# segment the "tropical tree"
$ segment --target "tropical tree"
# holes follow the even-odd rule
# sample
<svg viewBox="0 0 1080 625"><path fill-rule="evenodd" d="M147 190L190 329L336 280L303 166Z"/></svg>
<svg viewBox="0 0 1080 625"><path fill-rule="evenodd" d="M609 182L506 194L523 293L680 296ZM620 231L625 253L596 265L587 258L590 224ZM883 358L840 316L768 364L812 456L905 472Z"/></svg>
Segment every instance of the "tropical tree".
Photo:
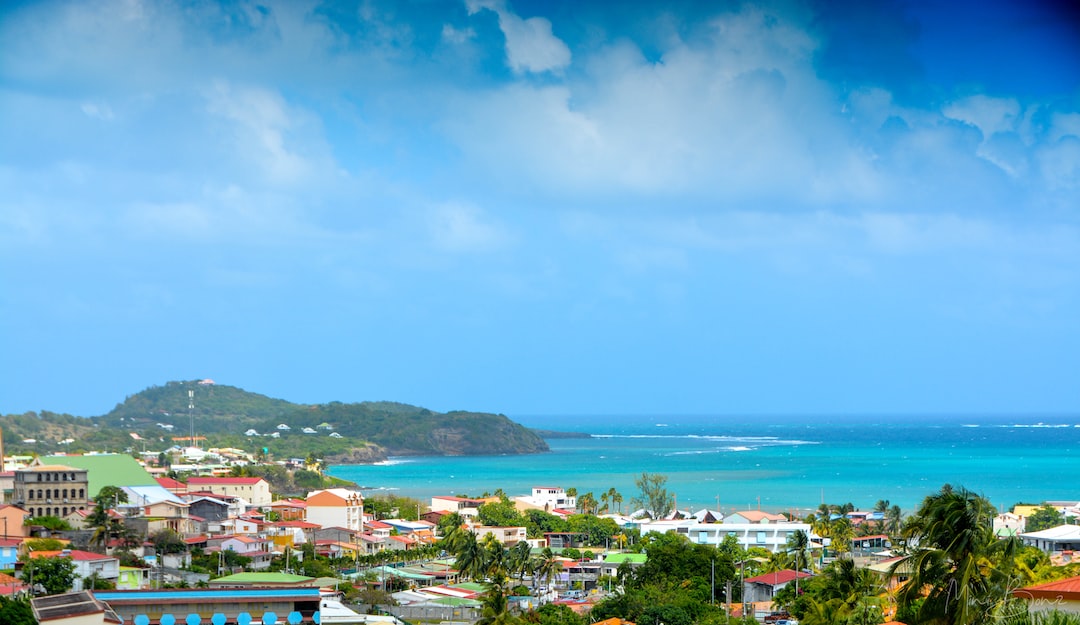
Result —
<svg viewBox="0 0 1080 625"><path fill-rule="evenodd" d="M74 561L69 557L32 557L24 562L22 575L31 586L31 593L36 594L37 588L42 588L45 595L61 594L71 590L76 577Z"/></svg>
<svg viewBox="0 0 1080 625"><path fill-rule="evenodd" d="M854 533L854 529L849 518L841 516L829 522L828 533L831 540L830 547L838 554L842 554L848 552L850 548L850 543Z"/></svg>
<svg viewBox="0 0 1080 625"><path fill-rule="evenodd" d="M789 535L786 546L786 551L793 556L794 562L794 568L797 573L802 571L804 566L808 564L810 557L809 549L810 543L809 537L805 531L801 530L797 530ZM795 591L797 595L799 591L799 575L795 576Z"/></svg>
<svg viewBox="0 0 1080 625"><path fill-rule="evenodd" d="M1025 529L1026 532L1035 532L1059 526L1066 523L1066 518L1058 509L1045 503L1026 518Z"/></svg>
<svg viewBox="0 0 1080 625"><path fill-rule="evenodd" d="M0 595L0 623L7 625L37 625L38 621L34 616L29 600L24 598L18 598L10 599Z"/></svg>
<svg viewBox="0 0 1080 625"><path fill-rule="evenodd" d="M970 625L992 622L1009 595L1008 590L1013 580L1012 569L1020 545L1016 538L998 541L992 530L992 520L996 511L988 500L962 488L955 489L946 483L940 492L926 497L916 514L909 521L903 535L915 549L904 566L912 571L909 581L897 594L900 610L915 614L917 622L945 625ZM900 566L899 562L893 566L893 572Z"/></svg>
<svg viewBox="0 0 1080 625"><path fill-rule="evenodd" d="M477 621L477 625L510 625L518 621L509 611L508 595L506 586L507 578L504 573L498 572L486 585L486 592L482 601L481 618Z"/></svg>
<svg viewBox="0 0 1080 625"><path fill-rule="evenodd" d="M552 579L556 577L561 570L561 565L550 547L545 547L541 553L540 557L533 567L533 579L534 585L539 580L543 580L544 584L550 588Z"/></svg>
<svg viewBox="0 0 1080 625"><path fill-rule="evenodd" d="M897 537L902 533L903 525L903 516L902 511L899 505L892 505L886 513L886 532L891 536Z"/></svg>
<svg viewBox="0 0 1080 625"><path fill-rule="evenodd" d="M577 501L578 507L584 514L592 514L596 512L598 507L598 503L592 492L586 492L586 493L578 497Z"/></svg>
<svg viewBox="0 0 1080 625"><path fill-rule="evenodd" d="M623 498L621 494L613 487L608 490L606 494L609 501L617 506L617 511L621 514L621 505Z"/></svg>
<svg viewBox="0 0 1080 625"><path fill-rule="evenodd" d="M674 497L666 490L667 476L643 472L641 476L635 479L635 484L639 491L638 495L631 500L631 505L642 508L652 519L663 519L674 507Z"/></svg>
<svg viewBox="0 0 1080 625"><path fill-rule="evenodd" d="M528 542L524 541L520 541L510 549L508 560L508 572L511 574L517 573L519 582L523 584L525 575L531 572L531 548Z"/></svg>

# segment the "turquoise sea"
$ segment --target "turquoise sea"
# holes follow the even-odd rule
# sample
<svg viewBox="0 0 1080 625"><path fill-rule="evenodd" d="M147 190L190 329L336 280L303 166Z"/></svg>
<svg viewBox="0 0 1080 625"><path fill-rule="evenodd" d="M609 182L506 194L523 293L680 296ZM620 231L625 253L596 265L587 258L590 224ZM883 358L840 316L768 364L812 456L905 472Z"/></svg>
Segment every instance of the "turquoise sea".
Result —
<svg viewBox="0 0 1080 625"><path fill-rule="evenodd" d="M509 495L527 494L533 486L576 487L580 493L593 492L596 497L614 486L624 497L624 509L635 492L634 478L644 472L664 474L680 508L760 509L795 512L815 508L821 503L851 503L867 509L883 498L911 513L923 498L948 483L984 494L1000 509L1017 503L1056 500L1080 501L1080 417L886 417L532 416L512 418L528 427L591 434L589 439L549 439L551 453L522 456L444 457L402 457L375 465L342 465L331 467L329 474L356 482L369 496L385 490L424 500L434 495L478 495L501 488Z"/></svg>

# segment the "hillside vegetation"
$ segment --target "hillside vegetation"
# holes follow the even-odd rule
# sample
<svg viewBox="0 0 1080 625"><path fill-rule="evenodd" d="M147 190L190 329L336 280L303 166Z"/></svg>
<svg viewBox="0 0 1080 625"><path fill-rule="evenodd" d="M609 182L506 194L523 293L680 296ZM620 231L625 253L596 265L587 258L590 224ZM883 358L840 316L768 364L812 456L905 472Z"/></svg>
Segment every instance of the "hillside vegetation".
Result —
<svg viewBox="0 0 1080 625"><path fill-rule="evenodd" d="M189 432L206 437L205 447L237 447L254 453L263 450L278 458L314 455L332 462L372 462L393 455L451 455L539 453L549 450L541 436L502 415L459 411L441 413L410 405L392 402L329 403L312 405L296 404L230 386L184 381L151 387L127 398L106 415L86 418L47 412L0 416L8 453L44 453L93 450L126 451L160 450L175 444L186 445ZM189 412L189 391L193 407ZM258 434L246 435L252 429Z"/></svg>

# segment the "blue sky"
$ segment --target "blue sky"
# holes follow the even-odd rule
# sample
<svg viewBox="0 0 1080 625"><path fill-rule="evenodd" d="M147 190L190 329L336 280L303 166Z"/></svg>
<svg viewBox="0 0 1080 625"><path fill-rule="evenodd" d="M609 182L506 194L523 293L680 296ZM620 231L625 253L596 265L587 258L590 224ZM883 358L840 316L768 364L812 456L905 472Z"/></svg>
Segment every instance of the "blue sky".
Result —
<svg viewBox="0 0 1080 625"><path fill-rule="evenodd" d="M184 3L109 1L6 3L0 10L0 346L4 353L0 413L49 409L88 416L104 413L127 395L168 380L206 378L298 402L396 400L440 410L465 409L521 414L1077 413L1080 401L1080 14L1075 3L1006 2L632 3L495 1Z"/></svg>

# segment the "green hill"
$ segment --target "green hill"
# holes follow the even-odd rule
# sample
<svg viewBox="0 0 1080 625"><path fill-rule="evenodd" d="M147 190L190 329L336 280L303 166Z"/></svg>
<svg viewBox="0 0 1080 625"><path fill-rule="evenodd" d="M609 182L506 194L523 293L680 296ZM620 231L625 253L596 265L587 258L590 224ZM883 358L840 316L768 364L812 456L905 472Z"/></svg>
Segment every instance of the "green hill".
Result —
<svg viewBox="0 0 1080 625"><path fill-rule="evenodd" d="M151 387L127 398L106 415L87 418L45 412L0 417L8 453L104 450L109 451L160 450L175 444L185 445L189 431L206 438L206 447L238 447L253 452L264 448L276 457L305 457L310 454L335 462L368 462L382 459L389 455L451 455L539 453L549 449L539 435L502 415L459 411L440 413L407 404L390 402L332 403L313 405L296 404L230 386L184 381Z"/></svg>

